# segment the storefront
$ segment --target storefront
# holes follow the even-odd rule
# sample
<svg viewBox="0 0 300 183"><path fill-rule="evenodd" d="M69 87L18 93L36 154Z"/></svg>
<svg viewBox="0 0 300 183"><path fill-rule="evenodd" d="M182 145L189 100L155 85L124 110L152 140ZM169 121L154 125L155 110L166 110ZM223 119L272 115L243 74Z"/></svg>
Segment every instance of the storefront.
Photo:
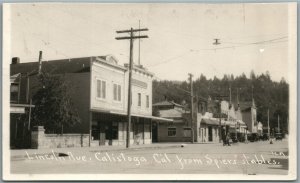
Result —
<svg viewBox="0 0 300 183"><path fill-rule="evenodd" d="M108 113L92 112L92 119L91 142L91 146L114 145L112 146L119 145L126 145L127 125L127 116L124 114L116 114ZM152 132L151 123L161 121L172 121L167 119L150 116L144 116L132 115L131 119L130 138L130 144L138 145L143 144L152 144Z"/></svg>

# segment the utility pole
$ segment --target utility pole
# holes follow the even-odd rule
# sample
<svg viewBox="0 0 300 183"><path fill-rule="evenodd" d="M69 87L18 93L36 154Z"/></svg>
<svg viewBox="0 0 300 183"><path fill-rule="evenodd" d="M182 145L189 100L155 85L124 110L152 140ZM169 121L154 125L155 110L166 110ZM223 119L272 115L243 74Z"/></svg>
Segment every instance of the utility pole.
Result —
<svg viewBox="0 0 300 183"><path fill-rule="evenodd" d="M280 118L278 114L278 133L280 133Z"/></svg>
<svg viewBox="0 0 300 183"><path fill-rule="evenodd" d="M39 61L38 74L40 75L41 74L42 64L42 51L39 51Z"/></svg>
<svg viewBox="0 0 300 183"><path fill-rule="evenodd" d="M138 47L139 45L138 50L138 65L140 65L140 47L141 39L139 38L139 42ZM139 30L140 28L140 19L139 21ZM139 32L139 36L140 36L140 30Z"/></svg>
<svg viewBox="0 0 300 183"><path fill-rule="evenodd" d="M229 87L230 97L230 104L229 102L230 106L232 102L231 93L231 86Z"/></svg>
<svg viewBox="0 0 300 183"><path fill-rule="evenodd" d="M191 122L190 126L191 124L190 128L191 126L192 143L194 143L194 137L193 122L193 115L194 111L193 100L193 83L192 79L193 75L190 73L189 72L190 87L190 92L191 96L190 94L191 100L191 105L190 112L191 118Z"/></svg>
<svg viewBox="0 0 300 183"><path fill-rule="evenodd" d="M222 140L222 123L221 125L222 120L221 122L222 117L221 102L224 97L226 97L227 99L228 95L222 95L218 94L216 97L217 101L218 99L219 108L219 112L218 110L219 114L219 141L221 144ZM224 127L226 128L226 123L224 123ZM225 132L226 134L226 130L225 128Z"/></svg>
<svg viewBox="0 0 300 183"><path fill-rule="evenodd" d="M268 119L267 118L268 125L268 138L270 138L270 131L269 118L269 107L267 113L268 117L267 115Z"/></svg>
<svg viewBox="0 0 300 183"><path fill-rule="evenodd" d="M148 31L148 29L147 28L141 29L135 29L131 28L130 30L126 30L116 31L116 33L130 33L130 36L118 37L117 37L114 39L120 40L129 39L130 41L130 48L129 67L129 72L128 91L128 96L127 115L128 121L127 125L126 142L126 148L129 148L130 146L130 138L131 120L131 85L132 77L133 59L133 43L134 39L149 38L147 37L149 36L145 35L134 36L134 32Z"/></svg>

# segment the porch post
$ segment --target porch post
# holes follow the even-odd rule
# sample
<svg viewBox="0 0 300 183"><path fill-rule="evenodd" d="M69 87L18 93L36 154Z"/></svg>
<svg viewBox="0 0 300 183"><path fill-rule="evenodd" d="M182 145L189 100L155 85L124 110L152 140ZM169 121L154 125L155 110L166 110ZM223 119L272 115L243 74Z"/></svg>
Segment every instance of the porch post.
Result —
<svg viewBox="0 0 300 183"><path fill-rule="evenodd" d="M145 118L143 118L143 144L145 144Z"/></svg>
<svg viewBox="0 0 300 183"><path fill-rule="evenodd" d="M92 112L89 112L89 147L91 147L91 143L92 133Z"/></svg>

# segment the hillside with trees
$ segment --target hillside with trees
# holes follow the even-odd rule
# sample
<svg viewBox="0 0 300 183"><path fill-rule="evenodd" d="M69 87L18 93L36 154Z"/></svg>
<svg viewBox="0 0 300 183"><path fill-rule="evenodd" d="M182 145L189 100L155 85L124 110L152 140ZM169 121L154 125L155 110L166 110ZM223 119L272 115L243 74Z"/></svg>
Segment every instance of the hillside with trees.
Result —
<svg viewBox="0 0 300 183"><path fill-rule="evenodd" d="M289 89L289 85L283 77L280 82L272 81L269 72L264 73L260 75L256 75L252 70L249 78L244 74L235 77L232 75L224 75L222 79L215 77L212 79L208 79L202 74L197 78L193 79L194 94L206 99L210 96L213 100L217 95L228 96L224 99L229 101L229 88L231 87L232 102L236 102L239 95L239 102L252 102L252 88L253 90L253 95L257 108L257 120L262 122L264 126L267 126L267 113L268 107L270 112L270 129L277 127L278 115L280 116L280 128L285 132L287 132L288 125ZM190 85L188 81L166 81L168 80L159 81L155 80L153 83L153 103L168 99L180 104L185 103L190 103L189 93L185 92L190 90Z"/></svg>

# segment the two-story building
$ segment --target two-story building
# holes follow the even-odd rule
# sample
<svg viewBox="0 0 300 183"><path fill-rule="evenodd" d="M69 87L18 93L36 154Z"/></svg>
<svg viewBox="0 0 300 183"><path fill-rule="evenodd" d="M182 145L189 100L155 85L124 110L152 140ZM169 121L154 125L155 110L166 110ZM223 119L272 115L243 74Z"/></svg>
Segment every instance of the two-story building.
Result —
<svg viewBox="0 0 300 183"><path fill-rule="evenodd" d="M243 121L246 123L249 133L251 133L256 134L257 132L257 110L255 104L254 99L253 99L251 104L247 103L241 103L241 107L242 117Z"/></svg>
<svg viewBox="0 0 300 183"><path fill-rule="evenodd" d="M10 92L11 90L10 100L10 148L14 149L15 148L29 148L30 146L30 133L29 128L30 130L30 121L29 114L34 106L34 104L33 106L28 98L29 97L24 96L25 92L21 93L20 90L22 85L23 86L27 84L24 80L24 75L23 77L20 73L18 74L12 75L10 78ZM17 58L13 59L13 63L18 63L19 61Z"/></svg>
<svg viewBox="0 0 300 183"><path fill-rule="evenodd" d="M89 146L108 145L124 145L126 141L127 111L128 89L128 83L129 77L128 70L128 65L119 65L117 59L111 55L106 56L101 56L78 58L50 61L23 63L15 63L11 64L11 76L19 73L27 75L28 84L26 86L29 99L34 96L37 75L35 74L40 69L44 72L63 75L65 79L70 85L69 91L75 107L82 122L71 128L64 129L64 133L83 134L89 134ZM152 86L153 74L141 66L134 65L132 73L132 101L131 99L132 122L130 132L130 144L148 144L152 142L151 126L152 120L161 121L173 121L166 119L152 116Z"/></svg>

